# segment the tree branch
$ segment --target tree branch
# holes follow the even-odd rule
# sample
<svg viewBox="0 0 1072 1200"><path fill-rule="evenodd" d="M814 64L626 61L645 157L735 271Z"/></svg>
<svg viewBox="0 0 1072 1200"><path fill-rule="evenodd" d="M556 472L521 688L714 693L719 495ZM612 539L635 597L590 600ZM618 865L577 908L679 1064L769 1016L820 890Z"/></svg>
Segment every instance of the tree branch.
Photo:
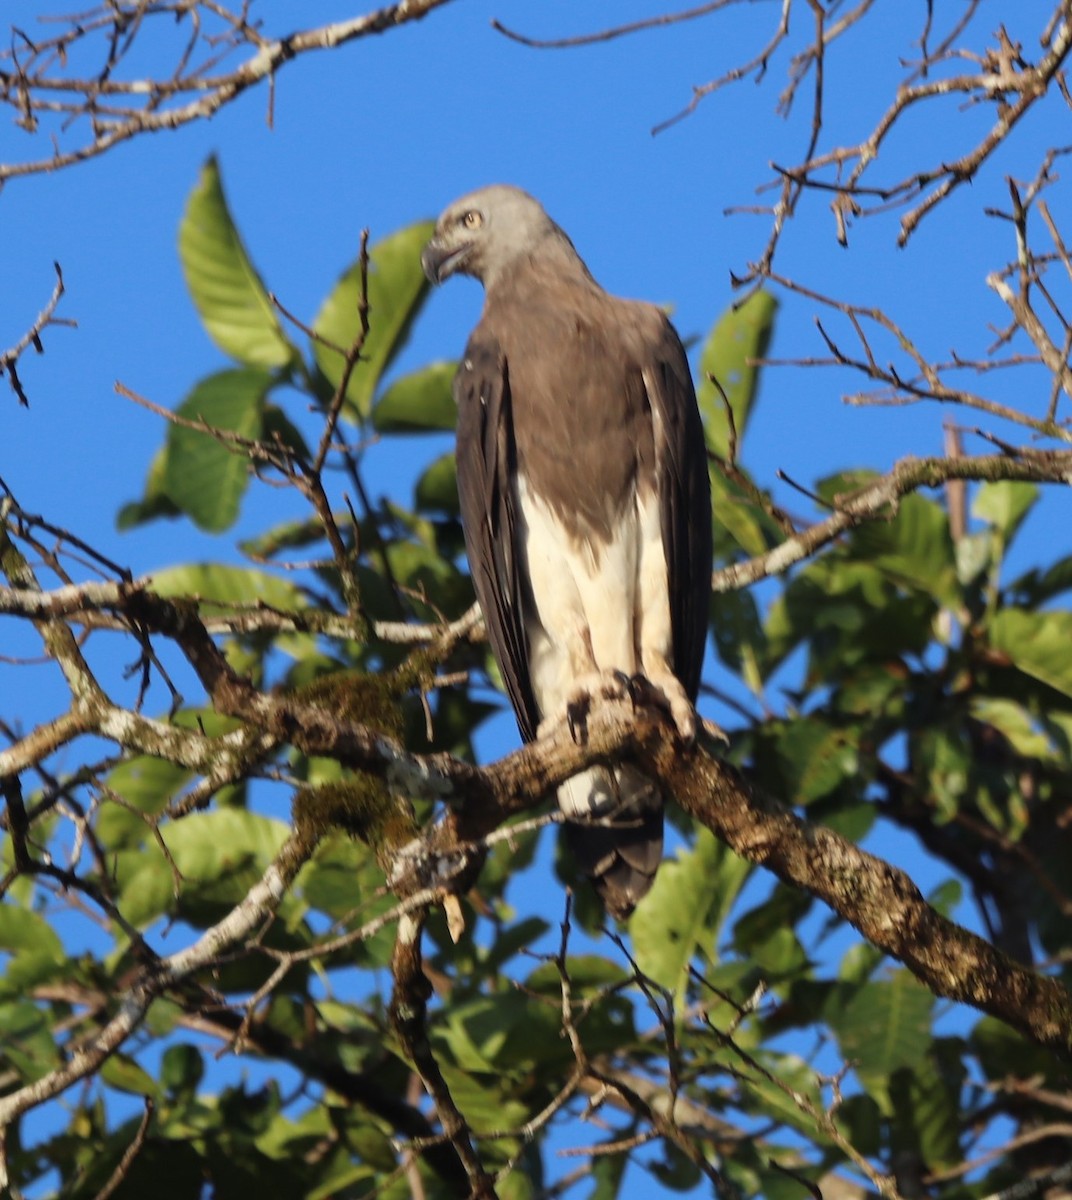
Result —
<svg viewBox="0 0 1072 1200"><path fill-rule="evenodd" d="M71 150L55 149L50 157L0 165L0 184L19 176L48 172L94 158L141 134L176 129L197 120L208 119L251 88L265 81L274 82L276 73L293 59L314 51L334 49L349 42L418 20L451 0L400 0L364 15L267 40L237 14L229 14L224 55L238 47L249 49L249 57L234 69L213 76L210 72L220 54L210 37L195 29L170 77L123 80L113 76L114 48L97 76L74 78L49 73L57 62L64 66L75 45L99 33L111 47L110 34L124 25L130 15L112 3L72 20L68 32L38 45L13 37L10 49L0 52L0 65L6 60L11 67L0 70L0 98L19 110L22 128L35 133L42 117L61 117L65 126L77 116L90 119L93 137ZM202 4L202 0L174 3L150 0L138 16L169 15L180 20L202 7L220 17L223 6ZM192 48L201 41L211 57L191 67ZM195 98L168 108L168 102L192 93Z"/></svg>

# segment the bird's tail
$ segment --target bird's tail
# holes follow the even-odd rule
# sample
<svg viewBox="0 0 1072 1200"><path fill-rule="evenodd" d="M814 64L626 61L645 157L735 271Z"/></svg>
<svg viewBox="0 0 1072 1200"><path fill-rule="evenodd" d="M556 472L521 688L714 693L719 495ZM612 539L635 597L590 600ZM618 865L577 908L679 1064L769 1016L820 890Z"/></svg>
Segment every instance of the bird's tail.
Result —
<svg viewBox="0 0 1072 1200"><path fill-rule="evenodd" d="M595 768L566 782L559 791L559 805L570 820L563 826L563 836L581 870L589 877L607 912L624 921L651 887L663 854L663 799L654 784L630 766L613 769Z"/></svg>

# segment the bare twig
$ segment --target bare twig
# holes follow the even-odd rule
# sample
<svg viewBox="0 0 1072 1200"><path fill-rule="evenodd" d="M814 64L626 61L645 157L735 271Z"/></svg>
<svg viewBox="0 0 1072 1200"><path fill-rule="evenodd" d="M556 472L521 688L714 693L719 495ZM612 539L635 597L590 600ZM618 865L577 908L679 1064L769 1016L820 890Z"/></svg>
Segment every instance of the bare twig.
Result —
<svg viewBox="0 0 1072 1200"><path fill-rule="evenodd" d="M45 122L64 134L72 124L89 129L78 143L66 149L57 144L50 156L0 164L0 185L16 177L53 171L96 157L139 135L176 128L210 118L249 89L273 79L290 61L312 52L330 50L425 17L450 0L401 0L365 14L271 38L262 35L238 13L210 0L146 0L133 25L121 5L102 3L95 10L70 17L62 33L34 42L14 37L8 49L0 51L0 100L16 109L20 126L32 134ZM153 77L123 78L114 70L150 17L171 18L180 32L174 69ZM96 74L72 75L65 68L95 51L104 50L104 61ZM246 54L236 66L220 70L223 60ZM182 18L191 20L189 37L182 36ZM118 51L120 34L125 50Z"/></svg>
<svg viewBox="0 0 1072 1200"><path fill-rule="evenodd" d="M29 401L19 376L17 366L20 357L31 345L38 354L45 352L41 335L47 327L60 326L74 327L76 323L72 320L53 316L65 289L60 265L55 263L56 282L49 300L24 335L10 348L0 353L0 377L6 374L12 389L22 405L28 407Z"/></svg>

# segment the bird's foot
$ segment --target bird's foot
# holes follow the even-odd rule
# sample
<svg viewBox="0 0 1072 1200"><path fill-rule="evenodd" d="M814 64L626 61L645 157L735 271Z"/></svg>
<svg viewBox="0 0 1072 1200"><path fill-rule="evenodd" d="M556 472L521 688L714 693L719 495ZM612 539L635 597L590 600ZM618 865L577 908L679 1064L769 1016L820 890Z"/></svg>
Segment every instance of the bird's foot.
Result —
<svg viewBox="0 0 1072 1200"><path fill-rule="evenodd" d="M655 671L648 675L634 677L634 687L640 682L647 685L647 698L668 711L682 742L687 746L691 746L695 741L697 730L697 716L695 708L677 677L668 671Z"/></svg>
<svg viewBox="0 0 1072 1200"><path fill-rule="evenodd" d="M599 698L607 700L621 699L628 695L632 697L632 681L629 676L618 670L605 670L588 673L575 681L566 698L566 718L573 740L582 745L587 739L587 719L593 700Z"/></svg>

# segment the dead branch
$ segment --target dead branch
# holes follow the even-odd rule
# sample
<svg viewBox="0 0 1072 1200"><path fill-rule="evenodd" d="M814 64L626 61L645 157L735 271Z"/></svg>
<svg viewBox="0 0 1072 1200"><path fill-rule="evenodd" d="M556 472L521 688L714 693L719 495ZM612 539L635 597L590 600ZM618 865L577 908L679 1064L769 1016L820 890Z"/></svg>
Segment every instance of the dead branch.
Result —
<svg viewBox="0 0 1072 1200"><path fill-rule="evenodd" d="M33 40L23 30L13 29L8 48L0 51L0 101L15 109L20 127L32 135L46 130L60 137L73 128L85 132L67 149L57 143L49 156L0 164L0 185L16 177L52 171L94 158L139 135L177 128L209 118L250 89L265 82L273 86L276 74L294 59L313 52L330 50L423 18L450 0L401 0L356 17L277 36L265 36L247 17L247 4L232 10L214 0L128 0L100 4L97 8L71 17L61 33ZM127 77L125 69L142 33L151 24L173 29L173 69L168 73ZM92 74L72 75L67 64L97 55L100 67Z"/></svg>
<svg viewBox="0 0 1072 1200"><path fill-rule="evenodd" d="M11 387L22 406L29 407L29 401L18 373L17 364L22 354L32 346L39 355L45 351L42 336L46 328L57 326L75 327L76 321L55 317L55 310L65 290L60 264L55 263L56 282L49 300L24 335L10 348L0 353L0 377L7 375Z"/></svg>

